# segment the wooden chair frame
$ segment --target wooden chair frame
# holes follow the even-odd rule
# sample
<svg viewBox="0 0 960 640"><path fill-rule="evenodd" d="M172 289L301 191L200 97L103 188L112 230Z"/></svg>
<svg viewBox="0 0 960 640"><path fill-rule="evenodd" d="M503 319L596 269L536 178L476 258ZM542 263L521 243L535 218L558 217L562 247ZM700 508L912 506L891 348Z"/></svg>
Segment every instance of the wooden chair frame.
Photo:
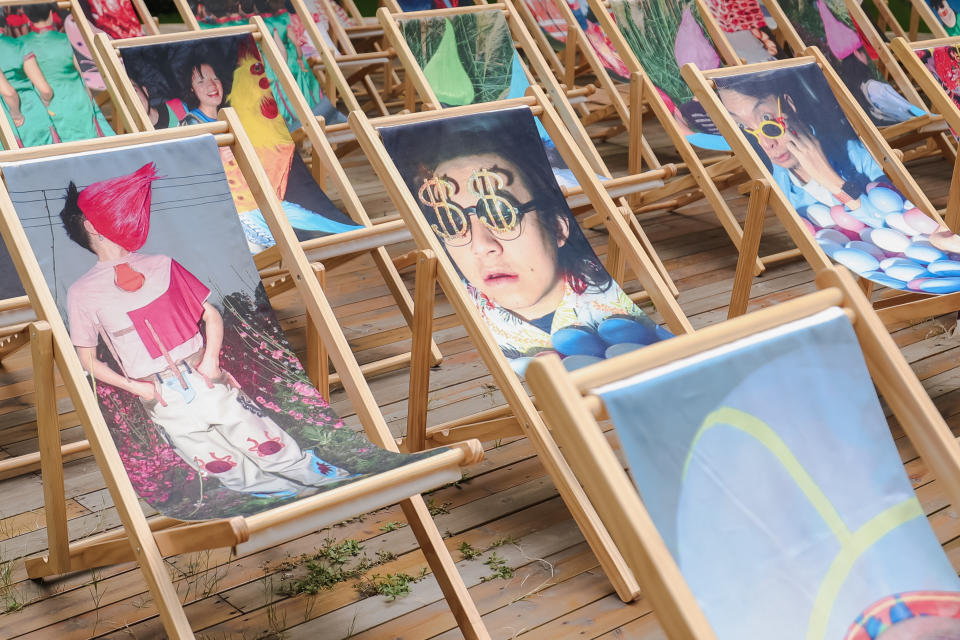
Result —
<svg viewBox="0 0 960 640"><path fill-rule="evenodd" d="M429 375L422 367L411 372L411 381L423 382L423 387L409 395L423 398L422 406L408 415L408 438L418 445L433 445L473 436L482 440L526 434L622 600L630 602L639 594L636 581L626 568L621 555L602 526L556 447L534 404L488 330L456 271L386 152L373 123L360 113L353 112L349 120L364 151L410 229L419 248L430 251L436 259L436 278L507 401L508 405L426 429L426 400L429 389ZM541 90L534 86L530 89L537 96L444 109L443 113L424 112L378 119L377 125L425 121L454 115L475 114L521 105L529 106L556 144L559 152L574 173L587 197L602 216L610 238L622 247L627 261L671 329L679 334L693 330L624 218L591 169L581 151L553 108L544 98ZM417 280L418 289L425 286L424 298L433 296L434 283L422 277ZM648 172L650 178L662 175L663 169ZM430 274L424 268L418 276ZM422 330L429 335L430 327Z"/></svg>
<svg viewBox="0 0 960 640"><path fill-rule="evenodd" d="M146 520L53 298L4 186L0 190L0 228L39 320L31 324L31 343L38 368L37 381L51 381L37 386L38 419L39 424L50 426L39 433L49 545L48 555L26 561L28 576L37 578L132 560L138 561L169 638L193 638L192 631L162 560L162 556L217 547L259 548L342 519L356 499L366 499L365 509L399 501L464 635L472 639L489 637L422 498L418 493L451 473L459 478L459 467L482 459L482 449L476 440L438 455L350 485L319 494L256 515L190 523L164 517ZM191 129L175 129L0 153L0 163L192 137L199 132L213 134L219 145L229 146L250 181L250 186L321 339L342 377L343 385L371 442L384 449L397 451L396 444L310 266L281 210L280 204L234 111L223 109L219 121ZM62 462L52 377L54 362L61 373L121 519L123 528L70 544L67 535Z"/></svg>
<svg viewBox="0 0 960 640"><path fill-rule="evenodd" d="M116 91L118 99L126 103L141 131L152 131L153 127L121 63L118 52L124 48L141 45L182 42L250 33L259 44L267 61L277 72L277 78L302 124L302 129L311 146L312 170L320 189L332 183L350 219L365 228L305 241L300 243L310 260L323 260L328 270L365 252L373 259L408 326L412 328L414 319L413 301L384 245L405 241L410 237L401 220L395 218L375 224L370 219L338 160L317 119L312 116L309 106L297 88L288 68L283 64L278 47L266 29L261 17L253 17L249 25L113 41L107 39L101 34L97 38L98 51L111 75L111 90ZM322 389L339 382L338 374L328 375L326 357L311 349L307 364L313 380ZM411 359L411 352L406 352L365 364L361 368L365 376L373 376L407 366ZM259 253L254 259L262 275L284 276L285 267L278 250L274 247ZM432 340L429 347L429 359L432 367L440 363L443 354ZM292 283L287 282L277 293L291 289ZM307 337L311 344L319 344L312 333Z"/></svg>
<svg viewBox="0 0 960 640"><path fill-rule="evenodd" d="M662 192L667 186L651 187L647 177L638 177L639 171L623 178L614 179L569 102L567 90L557 82L546 61L542 56L512 4L495 3L454 8L392 14L383 6L377 12L386 37L404 69L407 86L405 93L409 110L414 112L418 95L424 110L446 111L430 86L400 30L396 20L454 16L498 10L503 12L514 40L515 48L526 55L529 65L520 60L530 86L542 83L551 102L569 131L577 141L593 172L607 179L601 182L623 207L631 200L638 200L651 209L665 208L672 205L669 201L656 204L656 195ZM632 229L663 277L675 297L679 294L668 273L638 221L630 219ZM615 277L623 277L623 265L617 262L621 256L615 252L609 266ZM584 226L595 226L601 222L594 216L584 222ZM671 165L664 177L674 175ZM664 169L658 162L656 169Z"/></svg>
<svg viewBox="0 0 960 640"><path fill-rule="evenodd" d="M643 135L643 108L651 109L684 161L688 174L669 184L671 194L682 194L684 190L694 189L694 193L681 195L674 206L679 207L704 197L716 214L720 223L738 250L742 253L744 242L744 232L720 191L731 184L743 181L740 164L732 154L704 161L680 130L674 118L612 17L607 0L588 0L590 8L631 73L629 104L627 110L631 144L628 159L630 173L638 172L642 165L640 145ZM697 0L699 12L722 60L732 68L742 63L708 9ZM761 257L754 255L754 274L759 275L769 265L797 258L798 252L791 250ZM594 72L607 74L601 64Z"/></svg>
<svg viewBox="0 0 960 640"><path fill-rule="evenodd" d="M891 44L891 48L909 75L917 84L949 126L955 131L960 131L960 110L945 92L942 86L919 59L916 54L916 50L948 45L954 46L960 44L960 36L931 39L914 43L898 37ZM954 166L946 210L944 215L948 227L952 229L960 228L960 160L956 160Z"/></svg>
<svg viewBox="0 0 960 640"><path fill-rule="evenodd" d="M923 146L905 151L904 158L906 162L917 158L940 154L952 161L956 158L955 144L944 136L942 117L937 114L925 114L904 122L880 128L886 139L900 149L919 141L926 141ZM923 107L925 103L896 60L886 42L882 39L861 5L855 0L845 0L845 6L869 44L879 55L879 68L906 99L915 105ZM795 52L803 52L808 46L802 40L777 0L765 0L765 5L776 22L779 34Z"/></svg>
<svg viewBox="0 0 960 640"><path fill-rule="evenodd" d="M77 25L83 39L89 51L94 52L94 33L77 0L60 0L54 3L58 9L69 11L72 15ZM116 133L135 131L129 112L123 104L113 103L114 113L111 123ZM0 117L0 142L4 149L17 149L16 135L6 117ZM0 0L0 8L14 6L21 6L27 4L50 4L42 0L26 0L22 2L14 0ZM98 61L94 58L94 62L102 76L106 75Z"/></svg>
<svg viewBox="0 0 960 640"><path fill-rule="evenodd" d="M676 640L708 640L716 637L634 487L596 422L606 414L602 400L591 391L596 388L814 314L831 307L841 307L850 319L874 382L914 446L943 487L952 505L960 501L960 447L930 398L852 278L841 270L826 268L817 275L818 292L743 316L577 371L568 374L555 357L538 359L529 367L527 379L544 407L545 418L563 451L641 584L669 638Z"/></svg>
<svg viewBox="0 0 960 640"><path fill-rule="evenodd" d="M760 241L766 209L770 206L814 271L819 272L831 266L831 261L807 231L799 215L782 191L776 187L773 177L713 90L712 78L793 67L813 63L821 69L844 114L862 141L894 185L921 210L938 222L943 223L942 218L904 167L899 156L873 124L820 51L815 47L808 47L802 57L705 72L690 64L683 66L682 75L728 142L754 182L755 191L746 222L746 240L738 262L729 312L730 318L746 311L752 280L749 267ZM877 312L886 325L892 326L915 319L935 316L960 309L960 292L937 296L909 293L899 293L885 298L876 304ZM866 293L872 293L872 282L861 279L861 285Z"/></svg>
<svg viewBox="0 0 960 640"><path fill-rule="evenodd" d="M342 99L347 112L361 109L361 104L351 86L358 81L363 84L367 96L380 116L390 113L370 75L371 68L382 68L387 75L391 68L392 52L358 53L332 11L326 10L333 38L344 50L344 54L338 54L330 49L312 15L302 0L289 0L320 58L320 64L311 66L312 71L320 83L325 95L335 107ZM192 32L218 31L230 27L202 28L186 0L173 0L183 21ZM332 136L347 129L345 123L325 125L325 131ZM341 66L352 70L349 80L344 74ZM318 0L322 7L328 8L324 0Z"/></svg>

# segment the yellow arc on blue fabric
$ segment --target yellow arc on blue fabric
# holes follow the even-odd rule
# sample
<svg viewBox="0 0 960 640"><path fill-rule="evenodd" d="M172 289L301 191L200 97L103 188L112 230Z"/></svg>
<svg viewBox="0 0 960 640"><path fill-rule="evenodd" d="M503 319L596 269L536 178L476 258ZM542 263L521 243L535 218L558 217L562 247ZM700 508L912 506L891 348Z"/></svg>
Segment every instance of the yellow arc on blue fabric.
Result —
<svg viewBox="0 0 960 640"><path fill-rule="evenodd" d="M682 471L682 480L686 479L689 466L699 440L708 429L720 425L725 425L739 430L752 437L772 453L791 477L832 532L841 545L818 589L811 612L806 635L807 640L822 640L825 636L834 600L859 557L874 544L896 528L913 519L924 515L918 500L912 497L883 511L853 532L848 529L834 506L777 433L766 423L748 413L727 407L722 407L708 414L691 442Z"/></svg>

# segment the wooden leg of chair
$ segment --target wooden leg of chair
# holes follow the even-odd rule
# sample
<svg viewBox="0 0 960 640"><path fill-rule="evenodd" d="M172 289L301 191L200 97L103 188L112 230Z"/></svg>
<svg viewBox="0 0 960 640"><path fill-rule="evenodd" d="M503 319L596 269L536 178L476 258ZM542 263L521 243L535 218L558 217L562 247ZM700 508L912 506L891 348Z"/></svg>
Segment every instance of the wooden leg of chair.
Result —
<svg viewBox="0 0 960 640"><path fill-rule="evenodd" d="M960 228L960 153L954 163L947 205L946 209L945 222L948 227L955 232Z"/></svg>
<svg viewBox="0 0 960 640"><path fill-rule="evenodd" d="M654 249L652 244L635 215L627 209L629 223L640 243L646 251L648 255L655 265L658 271L674 297L679 297L679 291L669 274L665 266L657 253Z"/></svg>
<svg viewBox="0 0 960 640"><path fill-rule="evenodd" d="M384 247L379 247L370 253L375 263L407 323L412 329L414 320L414 305L404 284L398 272L399 267L396 261L392 260ZM439 348L431 339L429 345L430 366L437 366L442 360L442 354ZM406 254L409 258L408 266L417 263L420 257L420 251L414 251Z"/></svg>
<svg viewBox="0 0 960 640"><path fill-rule="evenodd" d="M915 7L911 6L909 25L909 40L912 42L916 41L918 35L919 23L919 14Z"/></svg>
<svg viewBox="0 0 960 640"><path fill-rule="evenodd" d="M325 191L327 190L327 172L323 161L316 148L311 150L311 172L315 180L321 189Z"/></svg>
<svg viewBox="0 0 960 640"><path fill-rule="evenodd" d="M628 141L628 171L631 176L642 172L644 146L645 142L643 135L643 83L639 78L635 77L630 81L629 106ZM639 206L642 200L642 195L638 193L628 196L628 201L631 208Z"/></svg>
<svg viewBox="0 0 960 640"><path fill-rule="evenodd" d="M370 75L365 75L363 78L363 84L367 91L371 100L374 102L381 115L390 115Z"/></svg>
<svg viewBox="0 0 960 640"><path fill-rule="evenodd" d="M307 316L306 337L306 363L307 375L325 399L329 402L330 394L330 380L329 361L325 346L320 338L318 331L308 312ZM321 263L313 263L313 268L321 287L325 287L325 276L326 272Z"/></svg>
<svg viewBox="0 0 960 640"><path fill-rule="evenodd" d="M425 447L427 410L429 391L430 369L430 353L433 319L437 260L432 251L423 250L417 262L414 303L414 317L412 325L413 334L412 339L407 422L407 434L404 442L406 451L412 452L422 451Z"/></svg>
<svg viewBox="0 0 960 640"><path fill-rule="evenodd" d="M611 276L618 282L623 282L625 274L626 268L625 260L621 249L613 237L608 238L606 267Z"/></svg>
<svg viewBox="0 0 960 640"><path fill-rule="evenodd" d="M476 605L473 601L437 528L422 497L417 495L400 503L404 514L435 577L464 638L468 640L485 640L490 638Z"/></svg>
<svg viewBox="0 0 960 640"><path fill-rule="evenodd" d="M764 221L769 195L769 185L766 180L755 180L751 187L749 202L743 237L741 243L728 313L728 319L741 315L746 312L749 300L755 264L759 253L759 244L762 234Z"/></svg>
<svg viewBox="0 0 960 640"><path fill-rule="evenodd" d="M41 470L48 543L48 561L52 568L59 572L67 572L70 566L69 545L64 485L63 464L55 387L52 333L46 322L30 324L30 341L32 354Z"/></svg>

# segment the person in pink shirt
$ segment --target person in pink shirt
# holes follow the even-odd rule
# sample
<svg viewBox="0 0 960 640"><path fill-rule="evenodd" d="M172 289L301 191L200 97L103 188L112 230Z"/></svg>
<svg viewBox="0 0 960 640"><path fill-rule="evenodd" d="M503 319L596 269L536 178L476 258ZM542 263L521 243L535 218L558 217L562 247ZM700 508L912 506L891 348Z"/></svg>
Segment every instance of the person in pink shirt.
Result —
<svg viewBox="0 0 960 640"><path fill-rule="evenodd" d="M308 488L345 478L349 473L317 458L313 451L305 451L240 389L233 377L219 366L224 320L209 299L210 291L201 281L170 256L140 253L149 232L152 182L157 179L155 166L150 162L133 173L95 183L79 191L71 181L61 218L68 237L97 256L98 262L68 287L67 312L71 338L82 364L95 383L105 383L137 395L174 450L204 477L218 479L226 488L263 497L291 497ZM119 372L97 357L97 345L102 340L120 368Z"/></svg>

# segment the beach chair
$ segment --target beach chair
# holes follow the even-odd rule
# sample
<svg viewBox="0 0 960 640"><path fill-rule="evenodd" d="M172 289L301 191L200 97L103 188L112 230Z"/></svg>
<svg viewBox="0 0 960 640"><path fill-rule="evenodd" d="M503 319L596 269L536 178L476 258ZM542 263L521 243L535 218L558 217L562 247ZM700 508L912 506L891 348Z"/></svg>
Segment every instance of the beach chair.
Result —
<svg viewBox="0 0 960 640"><path fill-rule="evenodd" d="M956 237L904 167L900 158L872 123L820 51L813 46L797 59L702 72L690 63L681 72L756 184L757 205L748 212L744 245L738 263L729 313L732 317L745 312L752 280L748 270L762 231L766 200L815 272L830 266L832 259L856 272L868 294L876 283L894 290L877 302L878 314L890 326L915 318L930 317L958 309L960 298L954 288L960 281L950 273Z"/></svg>
<svg viewBox="0 0 960 640"><path fill-rule="evenodd" d="M7 25L0 38L0 58L8 76L4 78L1 97L3 115L0 119L0 144L7 149L86 139L114 134L114 129L122 131L129 130L126 110L118 106L114 111L112 125L106 120L94 95L97 83L103 88L102 80L92 61L82 66L83 50L88 51L92 45L92 31L77 3L73 1L60 3L38 2L16 3L4 0L0 4L0 16L15 23L19 20L21 24L15 27ZM60 31L55 26L58 20L68 31Z"/></svg>
<svg viewBox="0 0 960 640"><path fill-rule="evenodd" d="M672 333L690 332L691 326L627 223L627 210L614 204L548 102L533 97L369 120L359 112L349 116L359 142L420 247L433 253L436 266L418 269L416 307L422 318L431 317L422 301L433 300L431 270L508 404L427 428L429 372L424 359L414 356L409 397L418 403L408 412L405 451L472 436L483 440L526 434L619 595L625 602L637 598L636 582L625 570L620 553L611 543L562 458L520 380L526 366L539 355L553 351L564 354L566 367L584 366L618 352L665 338L670 334L637 308L599 261L573 217L554 178L533 116L537 116L579 182L582 191L600 215L607 231ZM663 169L648 172L648 178L658 178ZM430 336L429 325L420 334Z"/></svg>
<svg viewBox="0 0 960 640"><path fill-rule="evenodd" d="M922 99L859 3L834 0L820 0L810 3L802 3L795 0L771 0L765 4L775 19L780 35L795 52L800 52L809 46L818 46L871 120L894 146L905 150L905 161L929 155L941 155L953 162L955 155L954 144L943 135L944 126L939 115L927 113Z"/></svg>
<svg viewBox="0 0 960 640"><path fill-rule="evenodd" d="M415 110L418 96L423 109L437 110L523 96L531 85L541 81L554 106L592 168L616 198L627 197L620 204L633 203L636 211L656 210L672 206L676 192L670 183L655 185L646 179L630 175L614 180L568 99L569 94L555 79L511 4L488 4L469 7L390 14L384 6L378 12L387 39L403 66L408 87L405 93L409 110ZM561 159L545 130L539 129L559 183L566 188L576 188L576 180ZM673 291L675 287L638 222L630 222L633 229ZM520 49L526 55L530 68L520 59ZM584 224L591 226L597 223L594 219ZM654 168L662 168L654 158ZM582 95L583 90L577 89L574 94Z"/></svg>
<svg viewBox="0 0 960 640"><path fill-rule="evenodd" d="M49 551L27 561L28 576L38 578L134 560L140 565L168 638L194 637L164 564L162 556L232 546L240 553L268 546L339 521L348 516L399 501L465 637L488 637L419 492L461 478L460 467L483 457L478 442L412 455L400 454L328 304L236 115L226 108L218 122L202 125L200 131L183 129L135 134L48 149L8 152L0 157L5 182L0 190L0 230L38 318L32 326L31 346L47 356L37 379L51 378L55 362L87 434L124 527L69 544L57 428L40 431ZM251 176L251 187L310 316L338 371L367 437L347 429L308 380L273 315L245 241L216 146L229 144L238 162ZM39 412L56 412L53 384L37 386ZM147 521L137 497L161 514Z"/></svg>
<svg viewBox="0 0 960 640"><path fill-rule="evenodd" d="M638 580L670 640L843 638L849 640L954 638L960 625L960 582L914 492L876 394L878 390L918 454L950 505L960 500L960 453L956 440L912 370L851 278L830 268L817 274L818 292L568 374L554 358L541 358L528 369L528 383L544 406L544 418ZM609 415L631 472L629 478L597 421Z"/></svg>
<svg viewBox="0 0 960 640"><path fill-rule="evenodd" d="M772 18L763 8L758 0L706 0L706 5L723 32L726 38L743 62L754 63L792 57L792 52L777 41L775 33L776 25Z"/></svg>
<svg viewBox="0 0 960 640"><path fill-rule="evenodd" d="M955 3L945 0L909 0L910 16L908 28L904 29L902 25L893 20L893 24L889 28L895 37L901 37L911 42L920 40L919 34L921 23L934 38L943 38L958 34L956 19L956 12L958 8ZM883 4L883 0L874 0L878 7ZM884 24L891 24L891 20L886 20Z"/></svg>
<svg viewBox="0 0 960 640"><path fill-rule="evenodd" d="M960 128L960 113L956 97L958 92L957 75L960 39L956 37L944 37L913 43L901 38L894 39L890 46L899 59L909 75L928 98L934 108L944 119L951 129L955 138ZM947 224L951 229L960 227L960 176L955 162L948 202L944 216Z"/></svg>
<svg viewBox="0 0 960 640"><path fill-rule="evenodd" d="M559 0L524 0L517 2L508 1L515 8L558 81L569 88L593 84L599 89L578 106L584 126L595 125L591 130L592 139L609 139L627 130L629 121L625 99L612 97L614 93L629 90L629 70L617 54L614 46L599 25L586 3L575 0L569 3ZM659 161L644 137L641 141L642 152L650 167L656 167ZM599 125L609 123L604 128Z"/></svg>
<svg viewBox="0 0 960 640"><path fill-rule="evenodd" d="M612 2L589 0L589 5L600 26L610 38L631 74L629 101L622 107L629 119L630 145L628 164L630 173L642 170L642 155L635 142L643 137L643 114L645 107L651 110L679 153L688 173L672 185L678 195L674 206L679 207L702 198L707 200L730 239L739 250L742 244L743 231L720 190L743 181L742 167L729 153L729 148L680 77L678 71L681 64L693 59L706 68L740 64L739 59L711 15L694 0L616 0ZM796 252L788 251L760 257L755 260L754 269L758 275L768 265L796 258Z"/></svg>
<svg viewBox="0 0 960 640"><path fill-rule="evenodd" d="M286 65L312 106L323 105L323 109L338 105L338 98L344 102L345 112L360 108L359 98L352 87L362 85L363 96L369 103L366 107L376 110L381 116L390 113L383 97L394 93L390 52L375 51L359 53L339 21L329 17L331 4L322 0L315 5L317 12L311 11L303 0L290 0L291 12L286 2L280 0L266 1L252 0L246 3L227 6L223 10L211 12L204 3L191 0L174 0L177 8L185 24L193 31L247 24L252 17L258 16L264 19L267 28L283 51ZM382 96L372 75L375 70L382 70L385 87ZM319 21L327 28L322 30L314 18L314 13L327 19ZM342 117L337 116L336 122L342 122Z"/></svg>
<svg viewBox="0 0 960 640"><path fill-rule="evenodd" d="M162 112L187 108L173 106L189 98L183 79L176 81L178 67L181 76L212 73L219 78L210 86L219 87L219 99L209 100L215 114L221 102L233 106L244 126L309 260L322 260L326 270L365 254L373 260L408 326L413 322L413 302L384 245L408 240L410 236L399 218L373 224L309 107L282 63L279 50L259 17L253 17L251 25L112 42L98 35L97 46L116 83L119 99L127 104L144 132L158 127L151 114L159 120L167 118ZM230 157L224 159L234 181L232 191L256 262L263 275L279 276L285 266L260 218L245 181ZM262 87L261 49L268 64L276 68L282 90L310 145L313 174L305 165L294 142L275 110L262 106L269 103L270 89ZM364 375L373 376L408 365L411 353L405 349L363 364ZM308 370L321 390L339 379L328 374L326 358L320 349L308 358ZM374 349L395 341L396 328L389 328L379 338L376 331L363 330L367 345ZM438 347L430 343L430 361L433 366L443 359ZM348 215L340 212L325 192L331 187ZM188 113L204 117L202 104ZM181 122L190 122L189 114Z"/></svg>

